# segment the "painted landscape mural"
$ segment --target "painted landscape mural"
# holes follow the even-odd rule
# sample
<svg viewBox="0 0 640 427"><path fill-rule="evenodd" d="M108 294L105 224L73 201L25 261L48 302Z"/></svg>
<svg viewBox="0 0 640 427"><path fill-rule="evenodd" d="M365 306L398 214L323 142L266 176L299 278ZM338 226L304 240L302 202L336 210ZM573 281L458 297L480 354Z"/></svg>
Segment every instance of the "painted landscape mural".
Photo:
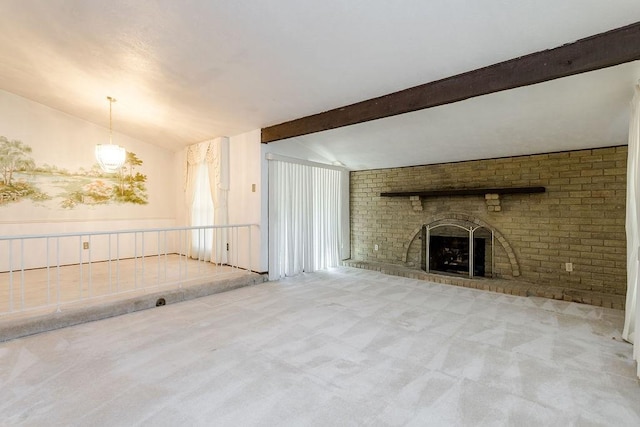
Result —
<svg viewBox="0 0 640 427"><path fill-rule="evenodd" d="M38 165L34 159L31 147L19 140L11 140L4 136L0 136L0 209L13 203L29 200L39 205L62 209L73 209L79 206L88 206L115 203L123 203L143 205L149 203L146 185L147 176L138 171L144 162L133 152L127 152L125 164L117 173L109 174L102 171L97 163L88 168L81 167L76 170L70 170L45 163Z"/></svg>

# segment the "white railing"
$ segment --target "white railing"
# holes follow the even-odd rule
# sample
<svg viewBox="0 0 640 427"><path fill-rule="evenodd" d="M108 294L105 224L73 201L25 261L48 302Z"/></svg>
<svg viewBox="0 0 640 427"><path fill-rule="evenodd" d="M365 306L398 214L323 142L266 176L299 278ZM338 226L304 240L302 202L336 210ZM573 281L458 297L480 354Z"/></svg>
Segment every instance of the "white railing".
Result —
<svg viewBox="0 0 640 427"><path fill-rule="evenodd" d="M238 225L143 229L98 232L89 232L31 235L0 236L0 315L47 307L60 307L65 304L134 292L146 292L150 289L165 287L180 287L226 275L253 271L252 246L252 235L259 227L255 224L238 224Z"/></svg>

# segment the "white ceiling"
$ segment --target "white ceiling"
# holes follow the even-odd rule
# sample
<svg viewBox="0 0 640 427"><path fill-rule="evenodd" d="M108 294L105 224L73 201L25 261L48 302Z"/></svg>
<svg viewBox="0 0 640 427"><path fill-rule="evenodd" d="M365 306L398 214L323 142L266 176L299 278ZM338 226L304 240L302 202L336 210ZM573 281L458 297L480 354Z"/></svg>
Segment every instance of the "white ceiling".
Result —
<svg viewBox="0 0 640 427"><path fill-rule="evenodd" d="M630 63L572 77L470 99L465 101L277 142L275 146L299 145L299 152L310 160L330 162L338 161L355 170L428 164L552 152L627 144L630 106L634 85L640 77L640 60Z"/></svg>
<svg viewBox="0 0 640 427"><path fill-rule="evenodd" d="M108 127L108 94L119 99L114 106L114 130L175 151L189 144L224 135L230 136L360 101L552 47L640 20L639 0L441 0L389 0L232 0L1 0L0 5L0 88L94 123ZM275 143L310 150L321 160L337 160L354 169L399 166L619 144L626 143L628 111L633 85L640 77L640 65L633 63L609 69L469 100L464 102Z"/></svg>

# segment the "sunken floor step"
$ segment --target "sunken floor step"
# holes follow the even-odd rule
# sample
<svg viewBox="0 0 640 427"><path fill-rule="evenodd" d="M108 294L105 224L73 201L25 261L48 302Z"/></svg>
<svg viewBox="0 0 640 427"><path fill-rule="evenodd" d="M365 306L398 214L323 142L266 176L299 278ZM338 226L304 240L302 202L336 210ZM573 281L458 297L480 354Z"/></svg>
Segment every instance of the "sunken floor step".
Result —
<svg viewBox="0 0 640 427"><path fill-rule="evenodd" d="M255 285L267 281L267 276L254 273L248 273L227 278L217 278L212 281L189 285L181 288L168 288L155 290L139 295L116 295L110 297L118 299L100 300L90 300L61 306L61 311L36 311L0 316L0 342L79 324L103 319L202 297L243 287Z"/></svg>
<svg viewBox="0 0 640 427"><path fill-rule="evenodd" d="M342 266L358 268L381 272L385 274L463 287L527 297L532 296L587 304L623 310L625 306L625 297L621 295L606 294L561 287L546 286L523 281L513 280L478 278L473 279L429 273L419 270L399 265L369 261L353 260L342 260Z"/></svg>

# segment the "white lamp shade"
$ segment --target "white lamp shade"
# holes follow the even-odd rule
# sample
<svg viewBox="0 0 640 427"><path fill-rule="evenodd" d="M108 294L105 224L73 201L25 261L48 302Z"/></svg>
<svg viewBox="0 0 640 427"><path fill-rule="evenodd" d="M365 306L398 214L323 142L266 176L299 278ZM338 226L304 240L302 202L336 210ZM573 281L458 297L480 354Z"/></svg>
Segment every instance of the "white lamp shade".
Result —
<svg viewBox="0 0 640 427"><path fill-rule="evenodd" d="M113 173L118 171L123 166L126 159L126 151L124 148L114 144L98 144L95 148L95 156L102 170L108 173Z"/></svg>

